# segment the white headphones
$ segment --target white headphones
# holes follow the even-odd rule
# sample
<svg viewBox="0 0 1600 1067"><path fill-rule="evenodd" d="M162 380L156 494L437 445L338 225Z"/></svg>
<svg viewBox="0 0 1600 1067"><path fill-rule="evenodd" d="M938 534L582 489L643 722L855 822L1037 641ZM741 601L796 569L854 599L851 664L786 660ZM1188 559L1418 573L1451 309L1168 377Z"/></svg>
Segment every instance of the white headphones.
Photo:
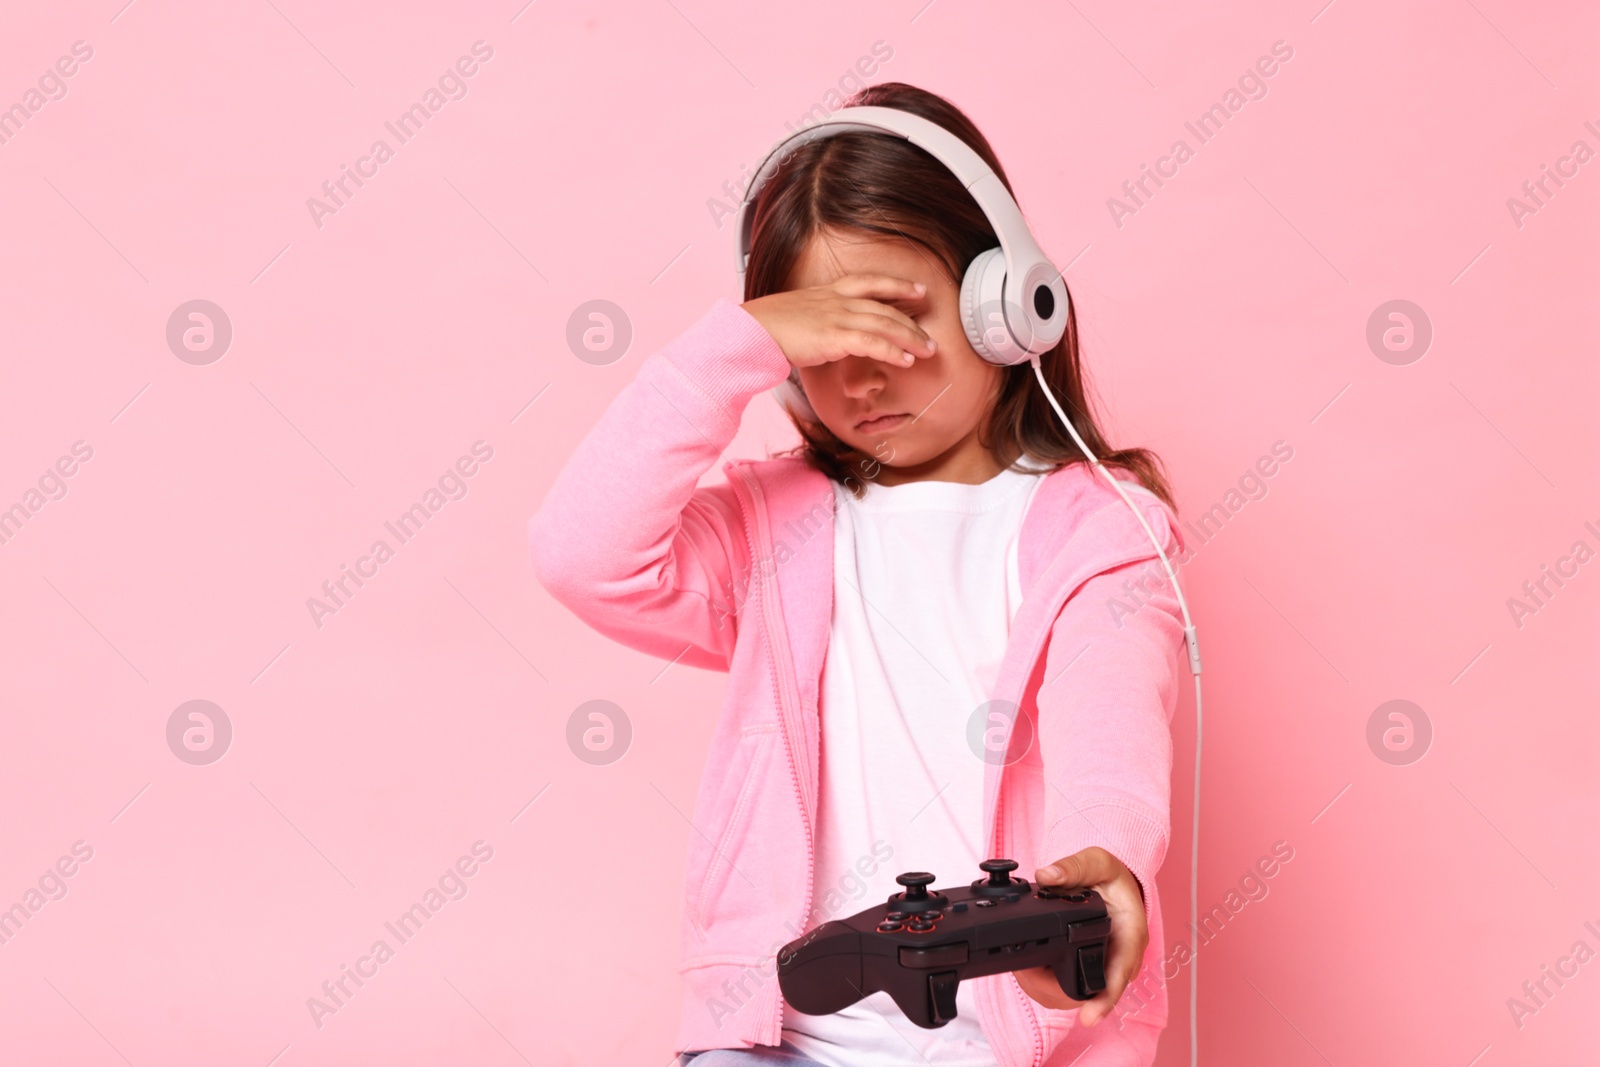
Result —
<svg viewBox="0 0 1600 1067"><path fill-rule="evenodd" d="M961 317L972 349L984 360L1003 367L1030 361L1043 393L1085 456L1104 476L1134 514L1156 548L1181 607L1189 664L1195 682L1196 726L1193 822L1190 888L1191 930L1198 936L1198 872L1201 748L1200 655L1195 628L1173 566L1143 515L1111 473L1089 449L1048 387L1038 358L1064 335L1069 304L1065 284L1030 232L1017 205L1001 181L974 150L954 134L921 116L890 107L848 106L777 143L762 162L745 193L737 217L738 254L737 267L742 281L749 255L755 197L792 151L811 141L847 132L884 133L902 137L933 155L963 182L994 228L1001 245L978 254L966 269L960 292ZM792 369L789 377L772 391L781 405L809 420L817 419ZM1190 961L1190 1065L1197 1064L1197 949Z"/></svg>

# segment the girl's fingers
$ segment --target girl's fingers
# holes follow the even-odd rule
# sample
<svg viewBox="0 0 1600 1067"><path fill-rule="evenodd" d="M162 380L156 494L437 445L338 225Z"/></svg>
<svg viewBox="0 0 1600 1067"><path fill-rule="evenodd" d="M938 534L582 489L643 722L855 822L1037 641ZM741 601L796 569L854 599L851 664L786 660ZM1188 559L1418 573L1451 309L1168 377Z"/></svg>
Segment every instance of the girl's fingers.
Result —
<svg viewBox="0 0 1600 1067"><path fill-rule="evenodd" d="M859 297L912 299L924 295L925 288L922 284L889 275L869 273L843 275L833 283L835 290L843 295Z"/></svg>
<svg viewBox="0 0 1600 1067"><path fill-rule="evenodd" d="M864 298L846 299L842 305L846 311L856 314L871 314L892 319L919 333L923 332L909 314L892 305Z"/></svg>
<svg viewBox="0 0 1600 1067"><path fill-rule="evenodd" d="M1114 962L1108 961L1106 972L1106 986L1102 991L1084 1004L1085 1014L1081 1014L1080 1018L1087 1025L1092 1025L1110 1014L1131 982L1137 975L1143 956L1143 946L1131 944L1119 950L1123 956ZM1113 952L1119 952L1115 937L1113 937Z"/></svg>
<svg viewBox="0 0 1600 1067"><path fill-rule="evenodd" d="M749 312L764 301L781 296L783 312L769 329L783 343L793 326L792 348L810 352L797 358L786 345L785 350L796 365L832 362L851 354L874 359L904 368L935 353L937 343L910 316L886 300L909 305L926 297L926 287L921 283L884 274L860 273L843 275L828 284L782 294L773 294L750 302ZM756 316L766 325L767 319Z"/></svg>
<svg viewBox="0 0 1600 1067"><path fill-rule="evenodd" d="M899 346L878 333L865 330L844 328L840 331L839 338L845 355L857 355L876 359L902 367L907 366L914 361L914 357Z"/></svg>
<svg viewBox="0 0 1600 1067"><path fill-rule="evenodd" d="M857 312L846 317L843 324L862 331L879 333L901 349L928 356L934 353L936 346L932 338L908 317L892 308L886 308L887 314L876 314L869 312Z"/></svg>

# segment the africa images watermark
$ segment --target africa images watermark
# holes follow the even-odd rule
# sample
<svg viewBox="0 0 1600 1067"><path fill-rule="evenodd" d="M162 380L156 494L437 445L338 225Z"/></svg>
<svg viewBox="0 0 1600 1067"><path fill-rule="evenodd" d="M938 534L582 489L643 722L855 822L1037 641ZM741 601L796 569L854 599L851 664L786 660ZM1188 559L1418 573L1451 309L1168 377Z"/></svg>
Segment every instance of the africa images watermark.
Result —
<svg viewBox="0 0 1600 1067"><path fill-rule="evenodd" d="M842 107L849 96L865 87L865 80L878 73L880 65L887 64L894 54L893 47L881 39L872 43L870 55L860 55L852 68L847 68L837 81L837 87L829 87L819 100L802 113L797 123L786 122L787 136L816 123ZM720 187L725 199L713 196L707 199L706 206L713 222L719 230L727 218L734 216L755 173L748 164L742 164L738 178L724 181Z"/></svg>
<svg viewBox="0 0 1600 1067"><path fill-rule="evenodd" d="M62 55L37 78L36 87L31 86L24 91L18 101L0 109L0 146L8 144L20 133L26 123L49 103L61 100L69 93L66 79L73 77L79 70L79 64L88 62L95 54L91 45L80 39L72 43L70 56Z"/></svg>
<svg viewBox="0 0 1600 1067"><path fill-rule="evenodd" d="M1582 566L1595 557L1596 552L1585 539L1579 538L1569 548L1567 554L1558 557L1553 564L1542 563L1538 577L1525 580L1522 584L1522 597L1514 596L1506 598L1506 606L1517 629L1523 629L1526 617L1538 614L1569 581L1577 577ZM1600 528L1592 521L1586 521L1583 528L1600 541Z"/></svg>
<svg viewBox="0 0 1600 1067"><path fill-rule="evenodd" d="M1284 440L1274 441L1270 454L1264 454L1238 478L1236 488L1230 487L1221 500L1201 513L1195 523L1187 521L1182 525L1198 540L1196 544L1188 544L1173 562L1176 567L1184 566L1251 502L1264 499L1270 491L1268 480L1294 457L1294 448ZM1136 576L1123 580L1123 596L1108 597L1106 604L1114 623L1120 628L1127 617L1134 614L1146 605L1148 595L1167 589L1168 577L1160 559L1149 562Z"/></svg>
<svg viewBox="0 0 1600 1067"><path fill-rule="evenodd" d="M1526 217L1536 215L1565 185L1564 179L1571 180L1579 175L1581 167L1595 157L1595 150L1580 138L1574 141L1568 150L1568 154L1557 158L1554 167L1541 163L1541 176L1523 182L1521 188L1525 200L1514 196L1506 198L1506 207L1516 228L1520 231L1524 226ZM1583 126L1599 139L1600 131L1592 120L1586 120Z"/></svg>
<svg viewBox="0 0 1600 1067"><path fill-rule="evenodd" d="M1572 946L1568 954L1557 959L1554 965L1541 964L1539 978L1523 982L1521 989L1524 998L1514 996L1506 998L1506 1006L1518 1030L1524 1029L1526 1017L1538 1014L1565 985L1563 979L1572 980L1580 973L1580 968L1595 956L1595 951L1581 936ZM1600 940L1600 927L1593 921L1585 921L1584 926L1588 933ZM1549 987L1554 982L1555 990Z"/></svg>
<svg viewBox="0 0 1600 1067"><path fill-rule="evenodd" d="M70 890L66 880L77 873L81 864L86 863L94 857L94 848L81 838L71 846L71 856L63 854L39 876L35 884L24 891L20 900L0 911L0 945L9 944L47 903L62 900Z"/></svg>
<svg viewBox="0 0 1600 1067"><path fill-rule="evenodd" d="M738 618L748 597L748 586L760 580L762 574L774 575L782 565L795 558L803 547L827 525L832 516L832 482L827 497L817 501L796 519L787 520L783 532L774 534L772 554L754 562L747 587L741 590L731 583L723 591L726 599L713 605L716 611L716 623L719 630L730 616Z"/></svg>
<svg viewBox="0 0 1600 1067"><path fill-rule="evenodd" d="M1269 90L1266 81L1278 72L1280 64L1287 63L1294 55L1293 47L1281 39L1273 43L1270 55L1262 55L1222 95L1221 100L1213 104L1192 121L1185 121L1184 126L1196 140L1197 147L1191 147L1185 139L1174 140L1168 154L1158 158L1153 167L1142 163L1140 177L1122 182L1122 191L1127 200L1112 196L1105 201L1113 223L1119 230L1124 226L1126 217L1137 214L1166 182L1179 174L1180 167L1196 156L1197 148L1210 142L1247 103L1265 98Z"/></svg>
<svg viewBox="0 0 1600 1067"><path fill-rule="evenodd" d="M7 507L0 507L0 545L9 543L22 529L24 525L48 503L62 499L68 494L69 487L66 480L76 474L80 464L87 463L94 455L93 447L81 439L71 445L70 455L62 455L23 493L18 501Z"/></svg>
<svg viewBox="0 0 1600 1067"><path fill-rule="evenodd" d="M463 455L424 492L420 501L413 504L392 521L385 521L384 526L400 545L408 543L450 500L462 500L469 492L468 480L480 470L479 463L486 463L494 457L494 447L480 439L471 446L471 456ZM356 559L353 572L349 565L341 563L339 578L323 581L322 590L326 600L313 596L307 598L306 605L314 625L321 630L326 616L337 614L366 582L377 576L382 565L390 561L397 551L380 537L370 547L368 553Z"/></svg>
<svg viewBox="0 0 1600 1067"><path fill-rule="evenodd" d="M880 838L873 842L871 853L860 857L840 878L838 889L828 889L813 907L804 929L789 921L784 923L795 938L815 930L838 914L845 906L862 899L868 887L867 879L875 875L881 865L888 862L894 855L893 847ZM775 978L784 944L774 942L770 953L764 956L754 965L745 967L736 979L725 980L722 988L723 998L713 997L706 1002L706 1007L717 1028L752 1000L765 984Z"/></svg>
<svg viewBox="0 0 1600 1067"><path fill-rule="evenodd" d="M1163 961L1159 977L1152 971L1127 986L1116 1007L1117 1020L1135 1015L1151 1001L1152 983L1159 981L1172 982L1181 972L1182 968L1198 956L1200 950L1213 942L1227 925L1235 919L1249 903L1265 901L1270 891L1269 882L1295 857L1295 850L1287 841L1274 841L1270 854L1262 856L1237 882L1237 887L1228 891L1221 903L1211 907L1199 920L1200 929L1191 931L1195 940L1192 946L1188 940L1178 940ZM1131 1001L1131 1007L1123 1007Z"/></svg>
<svg viewBox="0 0 1600 1067"><path fill-rule="evenodd" d="M794 538L793 543L781 533L775 536L771 555L755 563L752 569L751 582L758 580L758 574L774 575L783 564L796 557L800 548L804 547L827 523L833 515L834 485L839 484L852 491L854 485L861 484L854 473L847 475L842 483L829 482L827 494L798 517L799 526L793 518L785 524L785 531ZM717 613L716 623L719 630L730 615L737 617L748 597L748 588L742 591L731 584L723 590L725 601L713 605ZM867 481L874 480L885 464L877 459L865 458L857 463ZM886 441L880 441L874 450L890 447L889 460L894 457L893 447Z"/></svg>
<svg viewBox="0 0 1600 1067"><path fill-rule="evenodd" d="M320 231L325 216L337 214L367 181L377 176L380 166L395 157L397 147L407 144L446 103L464 98L468 93L468 80L478 72L480 62L486 63L495 56L493 48L481 39L471 45L472 57L462 55L438 77L436 85L425 90L420 102L414 102L392 121L383 124L396 141L396 147L391 147L387 140L380 138L373 142L367 154L356 159L353 169L341 162L341 175L322 184L323 200L315 196L307 198L306 205L313 223Z"/></svg>
<svg viewBox="0 0 1600 1067"><path fill-rule="evenodd" d="M381 965L388 963L394 956L397 947L406 944L416 936L427 922L449 902L463 899L470 892L467 880L479 873L480 865L494 858L494 848L481 838L471 846L471 855L462 855L438 877L436 884L428 887L419 900L393 920L382 924L397 944L393 947L383 937L373 941L368 954L356 958L353 968L341 962L339 976L322 983L322 996L307 997L306 1005L316 1028L321 1029L327 1016L337 1014L369 980L377 976Z"/></svg>

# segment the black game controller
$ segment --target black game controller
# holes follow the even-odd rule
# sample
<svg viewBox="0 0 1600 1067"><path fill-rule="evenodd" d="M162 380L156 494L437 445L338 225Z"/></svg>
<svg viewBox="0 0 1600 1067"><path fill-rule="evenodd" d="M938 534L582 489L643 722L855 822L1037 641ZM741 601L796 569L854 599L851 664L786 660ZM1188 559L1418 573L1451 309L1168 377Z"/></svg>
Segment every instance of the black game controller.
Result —
<svg viewBox="0 0 1600 1067"><path fill-rule="evenodd" d="M1105 988L1104 965L1111 925L1104 901L1094 890L1031 885L1026 880L1009 876L1019 865L1010 859L989 859L979 865L990 876L965 886L928 892L935 875L923 872L902 873L895 879L906 891L891 895L886 905L867 909L847 919L826 922L782 948L778 957L778 978L784 998L795 1011L811 1015L832 1014L880 990L888 993L907 1018L922 1028L939 1028L957 1016L956 993L960 980L1039 966L1051 967L1063 992L1073 1000L1086 1001Z"/></svg>

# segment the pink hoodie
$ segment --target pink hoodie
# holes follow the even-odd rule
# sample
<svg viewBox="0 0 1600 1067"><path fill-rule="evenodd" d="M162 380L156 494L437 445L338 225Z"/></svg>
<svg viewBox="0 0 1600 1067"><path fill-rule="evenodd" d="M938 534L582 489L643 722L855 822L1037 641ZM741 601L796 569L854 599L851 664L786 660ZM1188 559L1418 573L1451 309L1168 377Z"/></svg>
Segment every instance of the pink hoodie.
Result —
<svg viewBox="0 0 1600 1067"><path fill-rule="evenodd" d="M723 297L689 329L646 360L573 452L528 527L536 575L551 595L597 631L637 651L730 675L692 816L679 964L685 987L677 1050L778 1045L783 1014L773 954L820 920L811 898L818 768L818 695L832 617L832 483L797 457L724 461L725 483L696 487L733 438L749 400L785 379L791 367L776 341L738 304ZM1124 862L1143 887L1150 936L1142 967L1111 1018L1094 1028L1077 1026L1077 1010L1046 1009L1025 995L1011 973L974 979L981 1026L1001 1067L1148 1065L1168 1016L1161 912L1155 877L1168 846L1172 716L1181 677L1182 621L1170 585L1134 593L1124 582L1157 554L1127 505L1084 463L1075 463L1045 476L1019 534L1019 567L1023 596L991 699L1014 702L1034 729L1015 729L1009 765L985 760L986 855L1016 858L1023 874L1089 846L1101 846ZM1153 494L1125 483L1171 559L1184 548L1175 515ZM960 883L975 872L940 871L938 884Z"/></svg>

